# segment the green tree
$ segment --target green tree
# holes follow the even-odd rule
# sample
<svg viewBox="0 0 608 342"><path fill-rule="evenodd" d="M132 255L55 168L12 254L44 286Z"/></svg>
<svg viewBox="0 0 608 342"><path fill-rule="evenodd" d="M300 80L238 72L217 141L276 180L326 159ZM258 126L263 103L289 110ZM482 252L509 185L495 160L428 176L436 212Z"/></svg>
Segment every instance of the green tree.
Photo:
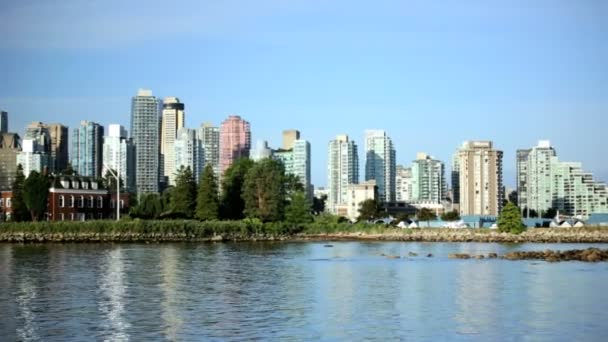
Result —
<svg viewBox="0 0 608 342"><path fill-rule="evenodd" d="M29 212L25 203L23 189L25 180L25 176L23 173L23 168L20 163L17 167L16 176L14 181L12 185L12 205L11 203L12 213L11 220L16 221L26 221L32 218Z"/></svg>
<svg viewBox="0 0 608 342"><path fill-rule="evenodd" d="M285 174L285 188L288 200L289 199L291 199L292 195L296 193L297 192L301 192L306 190L300 179L297 175L289 174Z"/></svg>
<svg viewBox="0 0 608 342"><path fill-rule="evenodd" d="M434 220L437 218L436 214L431 210L427 208L423 208L418 211L417 216L418 220L421 221L425 221L427 222L427 226L431 226L429 221Z"/></svg>
<svg viewBox="0 0 608 342"><path fill-rule="evenodd" d="M547 219L554 219L557 214L557 209L555 208L550 208L543 214L542 218Z"/></svg>
<svg viewBox="0 0 608 342"><path fill-rule="evenodd" d="M519 208L513 203L509 201L503 209L499 217L497 224L499 232L507 232L513 234L518 234L522 232L526 229L525 225L523 224L521 214Z"/></svg>
<svg viewBox="0 0 608 342"><path fill-rule="evenodd" d="M195 217L200 220L214 220L218 218L219 212L219 200L217 183L212 166L208 164L201 175L197 198L197 203Z"/></svg>
<svg viewBox="0 0 608 342"><path fill-rule="evenodd" d="M287 206L285 210L285 220L292 224L298 224L309 223L313 221L313 218L311 214L311 206L309 202L306 197L306 194L302 191L298 191L293 194L290 202Z"/></svg>
<svg viewBox="0 0 608 342"><path fill-rule="evenodd" d="M322 195L320 198L316 197L313 198L312 208L313 212L315 215L319 215L325 211L325 204L327 199L327 195Z"/></svg>
<svg viewBox="0 0 608 342"><path fill-rule="evenodd" d="M360 207L358 211L359 212L358 221L367 221L375 219L380 217L380 209L378 203L375 199L368 199L360 203Z"/></svg>
<svg viewBox="0 0 608 342"><path fill-rule="evenodd" d="M137 218L148 219L154 219L159 218L163 210L161 200L161 196L156 193L149 193L140 195L136 205L131 207L130 216Z"/></svg>
<svg viewBox="0 0 608 342"><path fill-rule="evenodd" d="M240 158L233 163L225 172L223 176L221 185L222 191L220 199L220 215L222 219L237 220L244 218L245 203L242 197L243 187L247 173L252 168L255 163L251 160L247 158Z"/></svg>
<svg viewBox="0 0 608 342"><path fill-rule="evenodd" d="M410 215L406 213L400 212L402 213L398 213L395 218L395 222L399 223L402 222L408 222L410 218Z"/></svg>
<svg viewBox="0 0 608 342"><path fill-rule="evenodd" d="M285 181L285 174L282 162L271 159L264 159L253 166L246 175L242 196L245 204L245 214L250 218L257 218L264 222L273 221L279 221L283 219L286 198Z"/></svg>
<svg viewBox="0 0 608 342"><path fill-rule="evenodd" d="M171 194L170 211L174 215L186 218L193 218L196 207L197 188L193 173L189 166L185 167L182 165L177 172L175 180L175 187L172 189Z"/></svg>
<svg viewBox="0 0 608 342"><path fill-rule="evenodd" d="M458 212L454 210L452 211L446 212L441 215L441 219L444 221L456 221L460 220L460 216Z"/></svg>
<svg viewBox="0 0 608 342"><path fill-rule="evenodd" d="M43 217L47 209L48 197L48 191L50 184L48 177L35 171L32 171L23 184L23 196L25 204L30 213L32 221L37 221Z"/></svg>

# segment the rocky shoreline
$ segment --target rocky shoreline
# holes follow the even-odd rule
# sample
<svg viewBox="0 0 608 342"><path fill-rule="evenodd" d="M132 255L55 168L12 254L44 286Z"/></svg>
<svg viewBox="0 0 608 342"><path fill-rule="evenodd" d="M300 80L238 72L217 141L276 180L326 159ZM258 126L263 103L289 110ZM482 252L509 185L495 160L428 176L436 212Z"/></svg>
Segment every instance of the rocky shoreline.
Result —
<svg viewBox="0 0 608 342"><path fill-rule="evenodd" d="M489 253L487 256L483 255L473 255L465 253L455 253L447 255L451 259L486 259L484 258L494 259L498 258L508 260L543 260L549 262L576 261L587 262L597 262L608 261L608 249L589 248L581 250L553 251L554 250L536 251L516 251L507 253L499 257L496 253Z"/></svg>
<svg viewBox="0 0 608 342"><path fill-rule="evenodd" d="M518 235L503 233L486 229L414 229L410 230L384 229L379 232L370 231L366 232L308 233L288 234L248 233L236 232L204 234L193 232L154 232L123 230L100 232L83 231L67 232L38 232L0 231L0 242L19 243L73 242L80 243L119 242L147 243L168 242L217 242L240 241L385 241L420 242L461 242L498 243L608 243L608 228L583 228L557 229L530 229L523 233Z"/></svg>

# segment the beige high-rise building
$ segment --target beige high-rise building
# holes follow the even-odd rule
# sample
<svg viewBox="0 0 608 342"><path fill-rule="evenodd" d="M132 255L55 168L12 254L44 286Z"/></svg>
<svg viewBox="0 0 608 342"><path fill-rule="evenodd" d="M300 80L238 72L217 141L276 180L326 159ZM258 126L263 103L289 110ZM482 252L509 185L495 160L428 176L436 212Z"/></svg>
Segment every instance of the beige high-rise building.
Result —
<svg viewBox="0 0 608 342"><path fill-rule="evenodd" d="M51 152L51 169L58 173L63 171L67 169L68 163L68 152L69 148L68 137L68 127L57 123L45 125L48 129L51 141L50 154Z"/></svg>
<svg viewBox="0 0 608 342"><path fill-rule="evenodd" d="M287 150L293 149L295 141L300 139L300 132L297 130L284 130L283 133L283 140L282 149Z"/></svg>
<svg viewBox="0 0 608 342"><path fill-rule="evenodd" d="M504 195L502 162L503 156L503 151L494 150L492 141L465 141L458 152L460 195L460 215L498 216L502 209Z"/></svg>
<svg viewBox="0 0 608 342"><path fill-rule="evenodd" d="M166 97L163 101L163 106L161 124L161 156L161 179L167 180L169 185L175 185L175 164L174 145L177 135L177 131L185 126L185 121L184 104L180 102L177 97Z"/></svg>

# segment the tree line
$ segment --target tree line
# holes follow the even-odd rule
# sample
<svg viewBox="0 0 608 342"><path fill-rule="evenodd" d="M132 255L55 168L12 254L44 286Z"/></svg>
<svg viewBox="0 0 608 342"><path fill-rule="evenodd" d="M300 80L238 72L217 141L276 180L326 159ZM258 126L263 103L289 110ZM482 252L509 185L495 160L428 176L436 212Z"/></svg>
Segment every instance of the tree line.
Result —
<svg viewBox="0 0 608 342"><path fill-rule="evenodd" d="M130 215L136 218L151 219L176 218L206 220L240 220L245 218L256 219L262 222L274 222L285 221L296 224L313 222L312 207L305 194L304 187L296 175L286 174L283 164L279 161L269 158L256 162L245 157L234 162L225 172L220 184L210 164L206 166L200 176L198 186L191 168L182 166L177 172L175 187L170 187L160 194L146 194L141 196L137 204L131 208Z"/></svg>

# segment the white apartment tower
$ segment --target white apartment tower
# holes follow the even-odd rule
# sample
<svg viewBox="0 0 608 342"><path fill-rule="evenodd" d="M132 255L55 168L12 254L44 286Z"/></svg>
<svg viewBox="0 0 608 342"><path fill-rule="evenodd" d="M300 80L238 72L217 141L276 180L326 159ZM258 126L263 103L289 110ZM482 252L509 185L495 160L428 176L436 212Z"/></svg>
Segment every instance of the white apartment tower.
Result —
<svg viewBox="0 0 608 342"><path fill-rule="evenodd" d="M329 142L328 151L328 181L327 185L328 195L327 203L326 207L329 212L336 213L337 206L347 204L348 184L359 184L359 164L357 146L354 141L350 140L347 135L339 135L334 139Z"/></svg>
<svg viewBox="0 0 608 342"><path fill-rule="evenodd" d="M104 137L103 148L103 164L102 173L105 177L108 168L119 172L124 187L129 191L135 190L134 159L135 158L133 144L129 138L126 130L123 126L116 124L112 124L108 126L108 135Z"/></svg>
<svg viewBox="0 0 608 342"><path fill-rule="evenodd" d="M161 163L161 180L164 176L168 181L168 185L175 185L175 174L174 170L176 170L174 151L174 143L179 129L184 127L185 123L184 104L176 97L166 97L163 101L163 105L161 123L161 149L160 153Z"/></svg>
<svg viewBox="0 0 608 342"><path fill-rule="evenodd" d="M365 181L375 180L378 188L378 198L380 202L394 202L396 198L396 153L392 141L383 130L366 130L365 135L366 167Z"/></svg>
<svg viewBox="0 0 608 342"><path fill-rule="evenodd" d="M174 143L174 167L173 174L176 174L177 172L182 166L186 168L189 167L193 174L196 182L198 182L204 167L204 153L201 142L197 137L196 131L192 129L180 128L177 133L177 137Z"/></svg>

